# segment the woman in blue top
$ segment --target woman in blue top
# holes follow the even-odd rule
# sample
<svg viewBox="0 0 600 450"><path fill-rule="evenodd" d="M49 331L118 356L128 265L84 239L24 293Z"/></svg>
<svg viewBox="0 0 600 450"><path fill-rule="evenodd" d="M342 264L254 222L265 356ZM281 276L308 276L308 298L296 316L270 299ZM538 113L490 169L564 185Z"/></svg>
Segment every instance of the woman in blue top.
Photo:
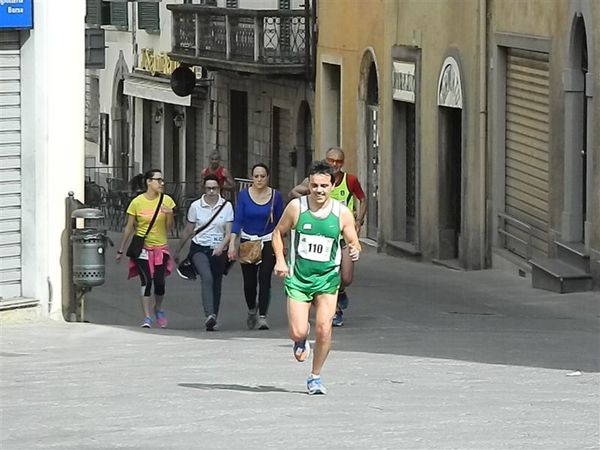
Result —
<svg viewBox="0 0 600 450"><path fill-rule="evenodd" d="M275 258L271 243L272 233L282 214L284 205L281 194L269 186L269 169L265 164L259 163L252 167L252 185L247 189L240 192L238 196L228 252L229 260L237 259L237 251L236 238L239 234L241 242L260 239L263 243L262 254L262 261L257 264L241 264L243 277L245 299L248 307L247 325L250 330L256 327L264 331L269 328L266 318L269 305L272 272L275 264ZM258 306L257 303L257 290L258 292Z"/></svg>

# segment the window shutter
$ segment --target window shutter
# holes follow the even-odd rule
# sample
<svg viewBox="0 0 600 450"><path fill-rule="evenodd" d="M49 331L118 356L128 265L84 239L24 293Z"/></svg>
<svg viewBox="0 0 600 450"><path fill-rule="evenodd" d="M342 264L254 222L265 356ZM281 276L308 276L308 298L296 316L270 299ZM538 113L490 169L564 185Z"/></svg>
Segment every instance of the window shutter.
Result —
<svg viewBox="0 0 600 450"><path fill-rule="evenodd" d="M105 69L105 30L101 28L100 29L93 28L85 30L85 69Z"/></svg>
<svg viewBox="0 0 600 450"><path fill-rule="evenodd" d="M110 2L110 24L115 26L128 27L128 3L124 3Z"/></svg>
<svg viewBox="0 0 600 450"><path fill-rule="evenodd" d="M101 0L86 0L86 16L85 20L86 24L97 25L101 24Z"/></svg>
<svg viewBox="0 0 600 450"><path fill-rule="evenodd" d="M138 2L137 6L138 8L138 25L139 29L143 29L147 31L159 31L160 29L159 4L154 2Z"/></svg>

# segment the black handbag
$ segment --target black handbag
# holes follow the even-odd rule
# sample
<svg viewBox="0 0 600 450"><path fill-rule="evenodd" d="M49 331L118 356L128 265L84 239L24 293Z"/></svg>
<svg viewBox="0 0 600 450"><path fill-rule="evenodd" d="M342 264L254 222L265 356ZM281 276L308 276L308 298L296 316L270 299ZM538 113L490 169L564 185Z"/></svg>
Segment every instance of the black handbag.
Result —
<svg viewBox="0 0 600 450"><path fill-rule="evenodd" d="M144 236L134 235L131 240L126 252L126 256L131 257L129 258L137 259L143 250L144 246L145 239L154 224L161 206L163 200L164 194L161 194L158 204L148 228Z"/></svg>

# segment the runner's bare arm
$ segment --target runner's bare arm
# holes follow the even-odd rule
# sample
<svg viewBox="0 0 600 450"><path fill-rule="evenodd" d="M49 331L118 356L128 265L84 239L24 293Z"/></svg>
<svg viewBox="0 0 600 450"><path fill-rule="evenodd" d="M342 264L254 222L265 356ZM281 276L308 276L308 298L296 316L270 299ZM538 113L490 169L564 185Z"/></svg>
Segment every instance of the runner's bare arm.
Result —
<svg viewBox="0 0 600 450"><path fill-rule="evenodd" d="M272 235L272 243L273 249L276 259L276 264L274 270L276 274L281 277L288 274L289 269L285 260L283 236L284 236L296 225L299 213L299 200L292 200L285 209Z"/></svg>
<svg viewBox="0 0 600 450"><path fill-rule="evenodd" d="M354 217L351 211L346 207L343 204L340 211L340 219L341 231L344 239L348 245L352 260L358 260L358 254L362 249L357 235L355 222Z"/></svg>
<svg viewBox="0 0 600 450"><path fill-rule="evenodd" d="M223 172L223 176L225 177L223 185L223 190L233 191L235 187L235 182L233 178L228 170L224 168Z"/></svg>
<svg viewBox="0 0 600 450"><path fill-rule="evenodd" d="M358 200L355 196L355 201L358 201L359 203L358 211L356 220L357 224L356 229L357 227L357 231L364 223L365 217L367 210L367 200L366 195L362 200Z"/></svg>
<svg viewBox="0 0 600 450"><path fill-rule="evenodd" d="M310 193L309 186L309 182L308 178L305 178L302 183L296 186L289 192L288 197L291 199L298 198L304 195L308 195Z"/></svg>

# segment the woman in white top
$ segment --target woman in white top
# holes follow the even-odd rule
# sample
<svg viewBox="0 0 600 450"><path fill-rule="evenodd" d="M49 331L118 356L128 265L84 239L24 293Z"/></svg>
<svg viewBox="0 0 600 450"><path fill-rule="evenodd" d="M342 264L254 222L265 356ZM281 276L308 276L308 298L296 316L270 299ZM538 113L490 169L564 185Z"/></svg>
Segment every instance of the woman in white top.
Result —
<svg viewBox="0 0 600 450"><path fill-rule="evenodd" d="M234 218L232 205L220 195L220 187L218 179L215 175L209 174L204 179L204 195L190 205L187 216L187 223L180 240L175 256L175 262L179 262L179 254L186 241L193 235L190 251L190 257L195 269L201 280L201 288L203 305L206 318L205 325L207 331L214 331L217 324L217 318L220 304L222 279L227 262L227 255L232 223ZM215 215L215 217L206 228L194 235L195 230L207 224Z"/></svg>

